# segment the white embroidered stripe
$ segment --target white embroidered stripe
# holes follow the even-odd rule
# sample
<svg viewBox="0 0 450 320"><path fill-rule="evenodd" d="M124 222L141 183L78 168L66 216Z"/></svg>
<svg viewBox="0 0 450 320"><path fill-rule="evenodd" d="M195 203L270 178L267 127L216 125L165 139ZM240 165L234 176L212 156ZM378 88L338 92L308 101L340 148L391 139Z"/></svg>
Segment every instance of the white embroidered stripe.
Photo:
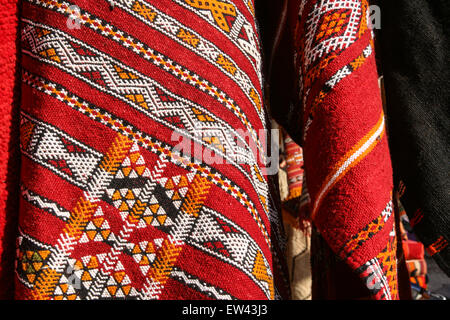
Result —
<svg viewBox="0 0 450 320"><path fill-rule="evenodd" d="M376 143L377 139L382 133L384 130L384 125L385 123L384 116L382 116L382 119L377 129L367 141L357 150L341 165L321 191L318 196L314 204L313 212L312 213L312 217L314 218L319 206L321 201L324 196L335 183L344 175L348 168L352 166L374 143Z"/></svg>

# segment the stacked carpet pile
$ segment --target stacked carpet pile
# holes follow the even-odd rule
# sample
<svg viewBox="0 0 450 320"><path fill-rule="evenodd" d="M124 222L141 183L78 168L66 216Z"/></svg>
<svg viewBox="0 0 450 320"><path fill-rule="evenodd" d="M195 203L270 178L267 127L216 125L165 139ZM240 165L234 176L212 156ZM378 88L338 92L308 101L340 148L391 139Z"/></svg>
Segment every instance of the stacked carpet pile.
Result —
<svg viewBox="0 0 450 320"><path fill-rule="evenodd" d="M303 152L300 146L294 142L290 136L286 134L284 141L286 157L287 167L287 174L289 189L289 193L287 199L288 200L300 197L302 192L303 176L303 167L304 163L303 158Z"/></svg>
<svg viewBox="0 0 450 320"><path fill-rule="evenodd" d="M0 2L0 85L2 118L0 136L0 298L57 300L94 299L375 299L411 299L409 275L425 275L424 250L449 274L450 237L448 160L450 139L448 110L450 78L448 68L450 7L445 0L380 0L383 31L379 34L381 65L385 83L385 110L382 104L368 0L6 0ZM402 237L398 197L404 205L412 226L425 247ZM275 121L280 125L283 159L279 176L273 169L278 166L276 133L270 130Z"/></svg>
<svg viewBox="0 0 450 320"><path fill-rule="evenodd" d="M424 245L414 239L415 234L411 234L411 240L409 234L407 227L411 228L410 227L409 220L402 204L398 200L401 221L400 228L402 236L402 246L404 254L404 258L406 262L406 266L409 273L411 283L416 285L424 290L428 289L427 288L427 263L425 259L425 252Z"/></svg>
<svg viewBox="0 0 450 320"><path fill-rule="evenodd" d="M291 298L295 300L309 300L312 298L311 273L311 227L310 222L302 218L301 211L303 188L304 173L303 166L303 152L300 146L294 142L290 136L284 131L281 144L281 153L284 157L280 164L279 178L280 184L280 190L284 184L287 190L285 192L281 191L282 211L282 216L287 239L286 259L288 264L291 293Z"/></svg>

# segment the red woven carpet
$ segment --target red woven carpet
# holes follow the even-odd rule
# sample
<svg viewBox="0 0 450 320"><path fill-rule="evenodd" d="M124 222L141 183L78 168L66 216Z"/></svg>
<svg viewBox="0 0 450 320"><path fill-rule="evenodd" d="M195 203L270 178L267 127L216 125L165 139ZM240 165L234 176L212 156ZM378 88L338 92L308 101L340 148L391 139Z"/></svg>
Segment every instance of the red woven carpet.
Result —
<svg viewBox="0 0 450 320"><path fill-rule="evenodd" d="M268 180L259 154L266 150L257 133L269 127L262 102L259 41L255 27L252 1L142 0L102 1L24 0L23 5L21 33L22 59L21 148L23 157L16 293L18 299L272 299L287 296L280 257L282 242ZM184 154L174 147L182 141L184 136L195 151ZM212 163L201 158L202 154L219 160ZM240 132L249 132L249 138L245 140Z"/></svg>
<svg viewBox="0 0 450 320"><path fill-rule="evenodd" d="M298 28L304 30L299 41L301 55L299 59L302 72L302 87L304 106L303 121L304 125L303 142L308 189L311 196L311 216L321 234L338 257L345 260L348 264L361 278L375 299L398 299L397 277L396 244L392 199L392 172L386 135L384 117L379 92L371 31L367 23L368 1L302 1L300 9L301 19Z"/></svg>
<svg viewBox="0 0 450 320"><path fill-rule="evenodd" d="M0 30L2 37L0 44L0 111L1 115L0 128L0 289L0 299L13 298L13 272L15 252L15 240L17 225L17 196L18 172L20 168L19 155L17 150L18 140L18 128L16 124L18 119L18 91L19 85L17 75L16 43L17 35L17 0L12 0L0 1Z"/></svg>
<svg viewBox="0 0 450 320"><path fill-rule="evenodd" d="M323 288L322 294L312 296L321 299L355 298L398 299L397 255L392 197L392 171L377 73L372 31L369 27L369 3L365 0L287 0L284 7L285 17L277 25L279 32L272 32L275 44L272 55L273 64L270 69L271 108L275 117L288 131L291 136L303 149L306 182L311 200L310 207L312 219L327 247L323 252L312 252L312 257L320 261L313 264L313 284ZM348 269L347 273L339 273L333 262L327 262L326 256L334 256L331 260L346 261L341 270ZM295 62L289 61L288 56L296 56ZM336 277L327 277L327 273L336 273ZM354 286L352 277L359 281Z"/></svg>

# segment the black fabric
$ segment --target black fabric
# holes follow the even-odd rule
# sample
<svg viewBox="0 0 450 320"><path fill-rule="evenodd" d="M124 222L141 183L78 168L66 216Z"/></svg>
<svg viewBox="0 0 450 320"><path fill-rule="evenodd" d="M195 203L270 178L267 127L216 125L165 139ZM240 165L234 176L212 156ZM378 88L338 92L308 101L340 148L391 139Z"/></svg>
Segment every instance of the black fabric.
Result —
<svg viewBox="0 0 450 320"><path fill-rule="evenodd" d="M303 108L299 105L298 84L298 80L300 76L295 66L294 59L296 50L295 35L295 27L298 20L299 5L301 1L283 0L256 0L255 5L256 13L262 40L262 44L264 57L264 76L266 80L265 87L265 92L267 97L270 115L286 130L293 140L300 144L302 139L302 130L303 126L301 122Z"/></svg>
<svg viewBox="0 0 450 320"><path fill-rule="evenodd" d="M446 274L450 275L450 146L450 0L380 0L381 14L381 28L379 37L381 53L382 69L385 81L387 121L396 184L403 195L401 200L411 221L415 222L414 231ZM401 187L400 181L404 182L405 190Z"/></svg>

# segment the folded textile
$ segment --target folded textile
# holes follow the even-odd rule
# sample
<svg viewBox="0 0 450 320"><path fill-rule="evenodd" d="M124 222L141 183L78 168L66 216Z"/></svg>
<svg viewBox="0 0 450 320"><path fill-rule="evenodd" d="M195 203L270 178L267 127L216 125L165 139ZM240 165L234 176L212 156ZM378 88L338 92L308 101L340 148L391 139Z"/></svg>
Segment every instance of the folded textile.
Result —
<svg viewBox="0 0 450 320"><path fill-rule="evenodd" d="M407 267L411 277L419 276L423 276L427 274L427 265L425 260L423 259L418 259L416 260L408 260L406 261Z"/></svg>
<svg viewBox="0 0 450 320"><path fill-rule="evenodd" d="M0 128L0 242L0 299L10 299L13 295L13 274L16 230L17 226L18 192L18 180L20 165L18 147L18 121L17 106L19 95L17 74L17 52L16 48L18 19L17 14L17 0L5 0L0 2L0 30L2 37L0 44L0 111L1 115Z"/></svg>
<svg viewBox="0 0 450 320"><path fill-rule="evenodd" d="M381 10L380 51L385 84L389 137L395 176L395 183L400 192L402 204L404 205L414 232L425 246L427 251L437 262L446 274L450 277L450 175L450 71L448 67L450 59L450 3L446 0L378 0Z"/></svg>
<svg viewBox="0 0 450 320"><path fill-rule="evenodd" d="M286 197L282 199L282 205L285 210L295 221L294 227L299 229L304 233L310 234L306 229L310 229L310 223L309 214L305 215L305 205L307 201L307 189L304 174L304 168L303 151L301 147L296 143L292 139L287 133L284 133L284 139L283 143L284 149L283 153L285 157L286 169L286 176L288 188L288 193Z"/></svg>
<svg viewBox="0 0 450 320"><path fill-rule="evenodd" d="M359 277L350 267L346 262L341 260L330 247L325 239L321 235L317 228L313 227L311 239L311 261L312 283L312 296L313 300L366 300L370 299L370 294L366 287L365 283L360 281Z"/></svg>
<svg viewBox="0 0 450 320"><path fill-rule="evenodd" d="M22 52L21 152L22 159L20 219L17 243L16 299L276 299L290 297L284 257L284 234L272 176L267 175L264 156L269 154L265 136L270 128L262 96L261 57L252 1L201 1L193 0L156 1L23 0L22 7L21 42Z"/></svg>
<svg viewBox="0 0 450 320"><path fill-rule="evenodd" d="M289 272L291 295L292 300L310 300L312 296L312 288L311 283L312 279L310 262L311 256L311 223L302 219L300 207L303 188L303 153L301 148L284 132L280 150L285 158L281 161L279 174L281 201L282 199L282 214L287 240L287 245L286 256Z"/></svg>
<svg viewBox="0 0 450 320"><path fill-rule="evenodd" d="M286 134L284 139L286 159L287 165L287 174L289 186L289 191L288 200L300 197L302 192L303 174L303 167L304 163L303 158L303 152L300 146L295 143L290 136Z"/></svg>
<svg viewBox="0 0 450 320"><path fill-rule="evenodd" d="M424 247L422 243L416 241L408 240L403 240L402 242L405 259L407 260L424 259Z"/></svg>
<svg viewBox="0 0 450 320"><path fill-rule="evenodd" d="M267 71L270 91L271 109L273 116L303 148L306 179L311 200L310 207L311 217L320 234L335 255L346 263L359 277L367 291L365 295L377 299L398 299L397 266L397 243L393 213L392 192L393 187L391 162L385 130L385 122L374 55L373 33L368 24L368 2L364 0L293 0L278 3L279 9L272 12L282 12L281 24L273 33L266 31L265 42L274 43L270 58L272 62Z"/></svg>

